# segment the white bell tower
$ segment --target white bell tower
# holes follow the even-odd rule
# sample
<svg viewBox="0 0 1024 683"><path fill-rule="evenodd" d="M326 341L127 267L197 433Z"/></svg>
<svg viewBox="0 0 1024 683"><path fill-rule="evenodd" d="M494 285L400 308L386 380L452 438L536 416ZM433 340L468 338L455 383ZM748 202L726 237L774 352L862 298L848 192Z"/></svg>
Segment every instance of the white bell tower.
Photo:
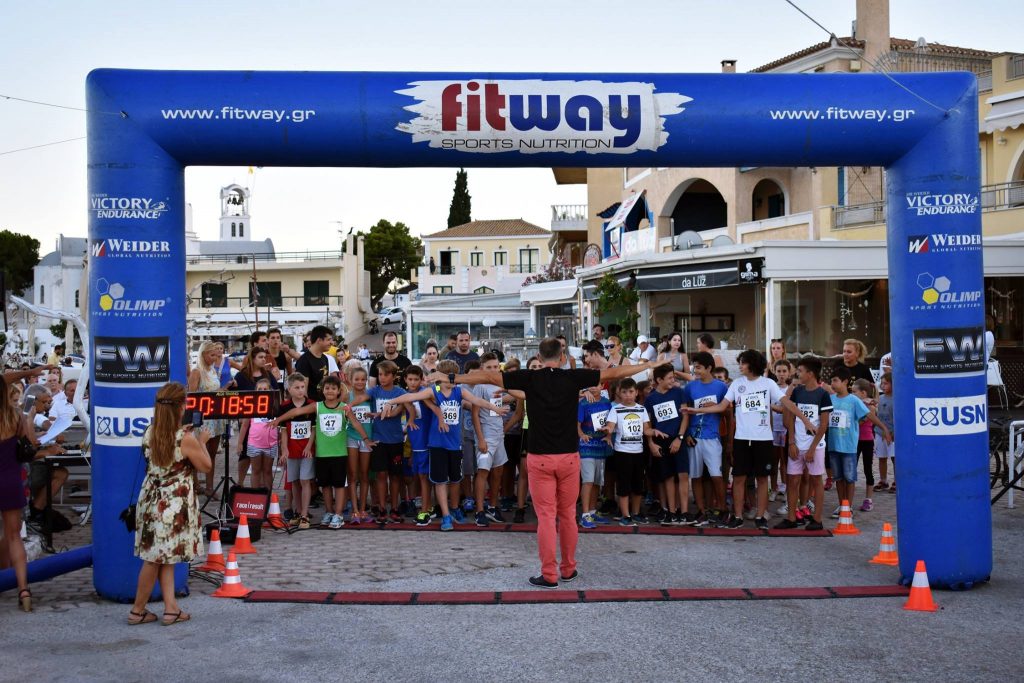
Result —
<svg viewBox="0 0 1024 683"><path fill-rule="evenodd" d="M250 190L235 184L221 188L220 195L221 205L220 228L220 241L252 241L251 218L249 214Z"/></svg>

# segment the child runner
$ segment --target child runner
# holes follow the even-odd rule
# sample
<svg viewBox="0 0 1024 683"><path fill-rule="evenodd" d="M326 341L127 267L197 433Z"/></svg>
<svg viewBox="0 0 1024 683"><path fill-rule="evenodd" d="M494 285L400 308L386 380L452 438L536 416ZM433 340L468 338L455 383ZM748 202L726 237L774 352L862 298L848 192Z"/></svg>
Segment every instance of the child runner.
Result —
<svg viewBox="0 0 1024 683"><path fill-rule="evenodd" d="M293 505L297 513L289 522L303 531L310 528L309 507L315 474L313 454L306 451L306 446L311 437L312 422L309 418L290 420L283 423L283 445L280 466L287 466L287 476L290 483ZM287 377L288 399L280 407L278 416L283 416L294 408L301 408L307 404L307 378L300 373L293 373Z"/></svg>
<svg viewBox="0 0 1024 683"><path fill-rule="evenodd" d="M470 513L475 510L476 502L474 491L474 486L477 463L476 432L473 423L471 409L462 412L462 426L463 479L460 485L460 496L461 504L457 510L453 510L453 518L456 523L462 523L466 520L464 513ZM479 359L475 358L459 364L464 368L463 372L468 373L481 367ZM470 392L470 386L463 387L464 392Z"/></svg>
<svg viewBox="0 0 1024 683"><path fill-rule="evenodd" d="M351 522L357 524L374 522L374 518L367 512L367 502L369 487L369 469L371 448L367 440L372 437L373 420L372 409L369 397L366 393L367 381L367 371L361 366L351 367L346 363L347 377L349 384L347 399L355 419L349 420L347 429L348 477L351 488L352 507ZM382 500L374 501L378 507L384 504ZM365 435L360 437L360 431Z"/></svg>
<svg viewBox="0 0 1024 683"><path fill-rule="evenodd" d="M862 462L862 470L865 477L865 497L859 509L864 512L873 510L872 492L875 482L873 474L874 437L873 424L866 418L859 422L859 437L857 449L858 457ZM852 393L864 403L872 414L876 414L877 401L875 397L875 386L870 382L863 379L858 379L853 382Z"/></svg>
<svg viewBox="0 0 1024 683"><path fill-rule="evenodd" d="M689 472L695 501L698 511L696 515L687 513L686 522L696 526L707 526L720 522L719 514L709 504L713 499L725 503L725 485L722 476L722 446L719 422L721 417L728 413L702 413L691 416L684 413ZM683 400L686 405L696 408L702 408L718 404L725 398L728 388L725 383L712 377L714 361L710 353L697 351L692 358L694 379L683 389ZM710 483L714 490L705 489L702 478L705 467L710 475Z"/></svg>
<svg viewBox="0 0 1024 683"><path fill-rule="evenodd" d="M689 484L689 460L687 451L682 448L686 430L679 410L684 400L683 391L676 385L676 374L671 365L665 364L655 368L652 373L654 386L644 402L653 429L666 435L662 437L651 436L649 446L653 457L652 468L658 481L664 485L666 506L663 515L658 515L663 526L683 525L688 506Z"/></svg>
<svg viewBox="0 0 1024 683"><path fill-rule="evenodd" d="M502 406L501 390L497 385L479 384L467 388L471 394L491 404L491 408L472 407L471 412L472 425L476 436L475 520L477 526L487 527L490 521L501 523L505 522L498 507L498 499L504 466L508 461L504 443L504 420L495 408ZM497 356L493 353L485 353L480 358L480 366L483 370L499 372L501 368ZM489 494L490 506L484 505Z"/></svg>
<svg viewBox="0 0 1024 683"><path fill-rule="evenodd" d="M768 495L767 491L773 453L772 434L770 416L771 405L780 403L792 405L775 382L763 376L767 363L765 356L755 349L748 349L738 355L741 376L730 385L724 400L720 403L702 408L687 408L692 412L724 412L736 405L736 424L733 451L733 514L725 524L727 528L739 528L743 526L743 508L747 477L754 477L756 481L756 514L755 523L758 529L768 529L766 511Z"/></svg>
<svg viewBox="0 0 1024 683"><path fill-rule="evenodd" d="M613 440L617 486L616 491L621 515L620 526L637 526L638 522L633 519L631 512L637 510L644 491L643 460L643 439L654 434L664 438L664 433L652 431L647 411L636 403L637 393L636 381L628 377L619 382L618 393L619 404L613 405L608 414L606 423Z"/></svg>
<svg viewBox="0 0 1024 683"><path fill-rule="evenodd" d="M605 464L609 449L606 421L611 405L610 401L602 396L600 385L586 390L579 404L577 415L582 486L581 490L582 512L579 522L580 526L586 529L593 529L600 523L608 524L609 520L596 514L597 492L604 484Z"/></svg>
<svg viewBox="0 0 1024 683"><path fill-rule="evenodd" d="M322 380L321 387L325 399L321 402L307 404L299 408L293 408L277 419L274 424L288 421L304 415L316 415L315 424L303 453L304 457L315 452L315 467L317 483L321 487L324 499L325 511L320 526L339 530L344 524L343 516L348 472L348 454L346 421L355 424L355 433L368 444L372 442L360 423L356 421L350 405L341 401L340 396L342 385L337 377L329 376ZM367 400L366 394L357 394L354 399L361 401Z"/></svg>
<svg viewBox="0 0 1024 683"><path fill-rule="evenodd" d="M874 431L875 437L874 453L879 463L880 482L874 486L874 491L881 491L890 490L893 494L896 490L895 473L893 399L892 372L884 372L880 380L881 395L878 400L877 414L879 418L886 426L889 431L891 440L886 441L881 430L876 427ZM887 477L888 462L892 461L893 482L890 489Z"/></svg>
<svg viewBox="0 0 1024 683"><path fill-rule="evenodd" d="M771 485L769 500L773 502L776 500L776 493L785 495L787 488L786 462L788 458L787 451L787 434L784 422L785 411L780 406L772 406L772 427L775 456L772 462ZM793 372L793 367L790 361L784 358L775 361L773 369L779 388L784 392L788 392Z"/></svg>
<svg viewBox="0 0 1024 683"><path fill-rule="evenodd" d="M252 418L241 420L237 447L240 451L244 443L247 455L251 461L252 483L254 488L273 489L273 464L279 454L278 432L277 427L271 425L273 418ZM260 378L255 385L255 389L261 391L271 391L271 384L269 378Z"/></svg>
<svg viewBox="0 0 1024 683"><path fill-rule="evenodd" d="M811 490L815 501L812 520L807 523L807 531L822 530L821 518L824 502L824 489L822 477L825 473L825 440L832 408L832 403L829 393L819 385L821 361L815 358L803 358L796 365L796 383L790 396L798 412L787 411L784 415L788 438L786 466L785 474L789 479L787 490L786 518L775 525L775 529L793 529L801 526L796 515L800 503L801 481L804 476L809 476Z"/></svg>
<svg viewBox="0 0 1024 683"><path fill-rule="evenodd" d="M890 439L888 430L878 417L872 414L860 399L848 392L852 374L845 365L834 368L830 383L834 393L832 399L833 409L829 420L828 443L828 458L831 464L839 502L851 501L855 492L857 456L857 444L859 433L859 421L866 417L883 430L883 435L886 440ZM833 510L832 518L840 518L840 505Z"/></svg>
<svg viewBox="0 0 1024 683"><path fill-rule="evenodd" d="M432 488L428 482L428 473L429 455L427 441L430 431L433 427L432 422L435 418L436 405L431 402L417 400L410 404L415 413L416 430L410 429L408 436L412 452L412 469L419 485L419 495L421 499L421 508L415 519L418 526L427 526L432 518L433 501ZM417 393L421 388L424 377L423 371L417 364L406 368L403 374L408 393Z"/></svg>
<svg viewBox="0 0 1024 683"><path fill-rule="evenodd" d="M377 384L366 391L373 405L373 425L372 430L376 443L370 456L370 468L374 473L375 502L380 506L379 522L401 523L403 519L398 509L403 486L404 465L403 460L405 436L400 413L395 413L393 417L383 418L384 407L393 399L405 394L405 390L396 385L399 369L395 361L383 360L376 365ZM410 404L407 408L409 431L418 430L415 410ZM384 511L388 501L388 487L390 483L390 512Z"/></svg>
<svg viewBox="0 0 1024 683"><path fill-rule="evenodd" d="M397 411L399 405L416 401L432 401L440 408L441 419L434 423L428 437L428 445L430 450L429 467L429 479L435 486L435 494L442 513L441 531L453 530L453 508L457 506L459 493L457 486L462 479L462 452L461 415L464 403L488 409L495 408L501 415L508 411L507 406L496 407L492 403L479 398L447 381L443 381L435 386L430 386L417 392L411 392L391 400L390 405L385 408L385 416ZM446 360L438 363L437 371L452 376L458 372L458 365L453 361Z"/></svg>

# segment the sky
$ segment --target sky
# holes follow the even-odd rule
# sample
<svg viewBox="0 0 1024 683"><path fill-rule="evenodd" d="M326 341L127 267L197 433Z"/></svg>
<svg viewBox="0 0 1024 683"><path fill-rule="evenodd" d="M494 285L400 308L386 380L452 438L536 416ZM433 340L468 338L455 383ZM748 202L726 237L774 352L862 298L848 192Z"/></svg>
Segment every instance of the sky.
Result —
<svg viewBox="0 0 1024 683"><path fill-rule="evenodd" d="M516 3L390 0L386 2L219 2L52 2L5 0L0 14L0 95L83 108L86 73L95 68L287 70L341 71L624 72L719 72L722 59L736 59L741 73L828 38L824 32L782 0L543 1L523 0ZM192 167L186 170L186 200L192 204L194 227L202 240L217 238L220 187L236 182L252 189L252 231L256 239L272 238L278 251L337 249L339 229L367 230L381 218L405 222L416 236L445 229L456 169L262 168L250 175L246 167ZM0 228L33 235L42 242L41 256L52 250L58 235L87 235L86 148L84 139L10 154L9 150L85 136L85 112L0 99ZM995 51L1024 51L1018 23L1019 5L1013 0L891 0L891 35ZM585 185L558 186L550 169L468 169L474 219L521 218L549 229L552 204L585 204ZM800 7L839 36L849 35L856 0L795 0Z"/></svg>

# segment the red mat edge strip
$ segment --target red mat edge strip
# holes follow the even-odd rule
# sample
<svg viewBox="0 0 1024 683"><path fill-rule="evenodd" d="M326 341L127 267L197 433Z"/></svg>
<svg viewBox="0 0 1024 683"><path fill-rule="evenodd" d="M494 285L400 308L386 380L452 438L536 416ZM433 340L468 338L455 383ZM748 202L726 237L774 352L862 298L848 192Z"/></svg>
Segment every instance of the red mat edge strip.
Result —
<svg viewBox="0 0 1024 683"><path fill-rule="evenodd" d="M786 530L761 530L753 528L727 529L714 528L645 526L633 527L602 526L591 530L579 529L580 535L592 534L690 536L723 537L731 537L816 538L833 537L833 533L827 529L819 531ZM469 523L455 526L453 532L476 532L536 533L536 524L496 524L486 527L479 527ZM420 527L412 523L390 524L375 524L346 525L340 531L429 531L440 532L439 526ZM313 531L339 531L313 527Z"/></svg>

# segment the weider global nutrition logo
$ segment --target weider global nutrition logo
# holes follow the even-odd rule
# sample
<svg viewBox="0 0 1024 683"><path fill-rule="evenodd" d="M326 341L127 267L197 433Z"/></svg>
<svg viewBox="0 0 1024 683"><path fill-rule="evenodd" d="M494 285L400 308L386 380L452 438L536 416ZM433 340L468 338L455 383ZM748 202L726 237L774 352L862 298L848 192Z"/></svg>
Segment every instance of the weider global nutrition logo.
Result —
<svg viewBox="0 0 1024 683"><path fill-rule="evenodd" d="M90 254L97 258L122 258L135 257L166 258L170 256L171 250L169 241L159 240L129 240L108 238L90 242Z"/></svg>
<svg viewBox="0 0 1024 683"><path fill-rule="evenodd" d="M154 220L160 218L162 214L168 210L167 202L150 198L136 197L122 197L97 194L90 197L90 210L97 219L133 219Z"/></svg>
<svg viewBox="0 0 1024 683"><path fill-rule="evenodd" d="M627 154L642 150L656 150L667 142L666 117L679 114L692 98L676 93L655 93L653 83L526 79L520 80L496 80L472 79L461 81L417 81L396 93L418 100L404 109L418 115L407 123L397 124L396 129L411 135L413 142L426 142L430 147L477 153L519 152L524 153L562 152L610 153Z"/></svg>

